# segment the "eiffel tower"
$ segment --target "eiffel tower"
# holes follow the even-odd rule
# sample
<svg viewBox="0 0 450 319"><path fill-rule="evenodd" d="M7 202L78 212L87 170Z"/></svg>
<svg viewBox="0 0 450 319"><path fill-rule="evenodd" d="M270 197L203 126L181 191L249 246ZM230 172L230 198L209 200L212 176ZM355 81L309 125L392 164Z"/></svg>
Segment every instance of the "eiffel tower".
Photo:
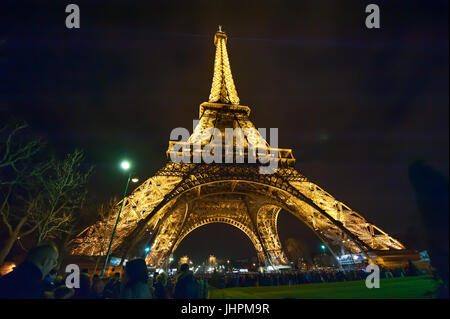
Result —
<svg viewBox="0 0 450 319"><path fill-rule="evenodd" d="M227 35L219 28L214 37L214 43L216 48L213 78L209 101L201 104L198 124L187 142L169 141L166 165L133 191L125 200L112 248L112 256L127 258L135 256L143 256L144 247L151 245L150 253L145 256L148 266L161 266L166 262L186 236L197 228L210 223L226 223L238 228L245 233L254 245L260 263L273 266L288 265L288 260L283 251L277 229L277 218L280 211L284 210L294 215L314 232L335 256L336 249L341 249L349 253L362 254L370 259L374 252L405 250L403 245L308 179L294 168L296 162L291 149L272 148L249 120L250 107L241 105L232 76L227 50ZM182 143L190 145L199 143L203 146L211 142L211 138L206 139L203 132L211 128L217 128L223 136L226 128L241 128L250 132L244 141L246 151L249 144L263 145L270 154L274 154L278 165L276 171L262 175L259 164L249 163L211 163L173 162L171 156L179 153L178 149ZM99 243L117 216L113 213L110 219L100 221L82 231L71 243L71 255L106 256L106 247L100 247Z"/></svg>

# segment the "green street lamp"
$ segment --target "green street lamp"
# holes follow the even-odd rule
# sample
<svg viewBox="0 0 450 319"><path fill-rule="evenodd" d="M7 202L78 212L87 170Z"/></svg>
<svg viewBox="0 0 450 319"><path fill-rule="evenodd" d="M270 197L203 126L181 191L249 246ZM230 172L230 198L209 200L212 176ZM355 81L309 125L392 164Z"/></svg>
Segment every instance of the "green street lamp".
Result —
<svg viewBox="0 0 450 319"><path fill-rule="evenodd" d="M138 182L138 179L136 178L131 179L132 173L132 171L130 170L126 186L121 204L117 217L114 228L112 234L108 250L103 269L102 268L101 279L102 277L103 279L106 268L110 254L113 241L117 226L124 203L128 188L130 180L134 183ZM128 171L131 167L131 163L125 160L126 161L122 161L120 165L123 170Z"/></svg>

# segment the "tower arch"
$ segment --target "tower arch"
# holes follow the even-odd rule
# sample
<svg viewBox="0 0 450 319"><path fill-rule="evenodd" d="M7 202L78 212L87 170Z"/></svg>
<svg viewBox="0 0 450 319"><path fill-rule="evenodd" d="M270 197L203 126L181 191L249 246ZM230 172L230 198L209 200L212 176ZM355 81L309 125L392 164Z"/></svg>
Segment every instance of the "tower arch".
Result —
<svg viewBox="0 0 450 319"><path fill-rule="evenodd" d="M355 253L363 253L372 249L368 244L360 245L361 240L357 237L349 237L350 231L344 227L342 222L334 219L323 210L314 206L298 196L294 195L294 190L289 190L289 187L280 186L281 182L271 178L272 183L263 183L259 181L217 178L212 181L208 180L190 186L180 185L183 191L171 200L181 203L188 203L193 210L185 221L185 226L181 222L182 218L177 218L180 222L176 228L173 223L167 224L162 223L160 232L155 237L160 238L167 234L165 224L170 225L174 238L187 235L190 229L194 229L205 222L226 222L233 225L239 219L239 223L251 231L246 231L253 243L259 243L261 247L255 246L259 256L263 256L266 264L287 264L287 259L284 255L277 231L276 221L279 211L283 209L292 214L305 224L333 251L332 246L342 246ZM162 262L173 249L167 248L165 253L157 253L162 250L155 244L149 259L155 263ZM177 209L171 209L165 218L175 218ZM175 243L175 239L165 239L169 247ZM344 221L344 216L339 217ZM178 228L178 234L174 230Z"/></svg>
<svg viewBox="0 0 450 319"><path fill-rule="evenodd" d="M246 235L251 242L256 252L258 259L260 263L265 263L264 255L261 244L258 238L252 229L242 223L231 218L223 217L207 217L203 219L198 221L183 232L177 240L174 245L171 253L175 252L183 240L190 234L199 228L205 226L209 224L214 224L218 223L227 224L236 228ZM151 260L152 259L148 258L147 260L150 264Z"/></svg>

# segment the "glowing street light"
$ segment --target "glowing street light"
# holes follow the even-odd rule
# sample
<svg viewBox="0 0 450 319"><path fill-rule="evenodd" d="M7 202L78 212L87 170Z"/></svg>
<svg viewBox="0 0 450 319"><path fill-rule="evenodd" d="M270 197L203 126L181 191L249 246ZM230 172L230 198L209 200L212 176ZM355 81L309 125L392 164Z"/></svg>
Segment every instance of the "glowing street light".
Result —
<svg viewBox="0 0 450 319"><path fill-rule="evenodd" d="M130 162L126 161L123 161L121 164L122 169L127 170L131 167L131 166Z"/></svg>
<svg viewBox="0 0 450 319"><path fill-rule="evenodd" d="M140 180L137 178L132 178L132 180L130 180L134 183L136 183Z"/></svg>
<svg viewBox="0 0 450 319"><path fill-rule="evenodd" d="M323 243L321 246L321 249L325 251L326 247Z"/></svg>
<svg viewBox="0 0 450 319"><path fill-rule="evenodd" d="M150 250L150 247L146 246L148 247L144 247L146 248L144 249L147 254Z"/></svg>
<svg viewBox="0 0 450 319"><path fill-rule="evenodd" d="M110 254L113 241L117 226L124 203L128 188L131 179L132 173L131 169L128 176L128 177L126 186L121 204L117 217L114 228L112 233L110 242L103 269L101 275L101 279L102 277L103 279L106 268ZM123 161L122 161L120 165L123 170L128 171L131 167L131 165L129 161L125 160ZM138 180L137 178L133 178L132 182L137 182Z"/></svg>

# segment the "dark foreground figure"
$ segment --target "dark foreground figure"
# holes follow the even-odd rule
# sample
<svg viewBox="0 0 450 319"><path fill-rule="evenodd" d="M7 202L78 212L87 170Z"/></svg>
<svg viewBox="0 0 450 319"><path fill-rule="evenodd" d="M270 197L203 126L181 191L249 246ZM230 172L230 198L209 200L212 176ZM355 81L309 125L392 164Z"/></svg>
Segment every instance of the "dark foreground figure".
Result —
<svg viewBox="0 0 450 319"><path fill-rule="evenodd" d="M27 256L25 261L12 272L0 278L0 299L35 299L46 298L45 291L47 286L45 281L43 280L57 264L58 256L58 252L55 246L50 244L37 246L31 249Z"/></svg>
<svg viewBox="0 0 450 319"><path fill-rule="evenodd" d="M189 264L182 264L178 273L177 274L176 284L175 286L174 299L198 299L198 284L194 276L192 271L189 270Z"/></svg>
<svg viewBox="0 0 450 319"><path fill-rule="evenodd" d="M151 299L152 295L150 290L148 286L148 272L146 264L144 259L137 259L127 262L125 267L126 283L121 297L125 299Z"/></svg>

